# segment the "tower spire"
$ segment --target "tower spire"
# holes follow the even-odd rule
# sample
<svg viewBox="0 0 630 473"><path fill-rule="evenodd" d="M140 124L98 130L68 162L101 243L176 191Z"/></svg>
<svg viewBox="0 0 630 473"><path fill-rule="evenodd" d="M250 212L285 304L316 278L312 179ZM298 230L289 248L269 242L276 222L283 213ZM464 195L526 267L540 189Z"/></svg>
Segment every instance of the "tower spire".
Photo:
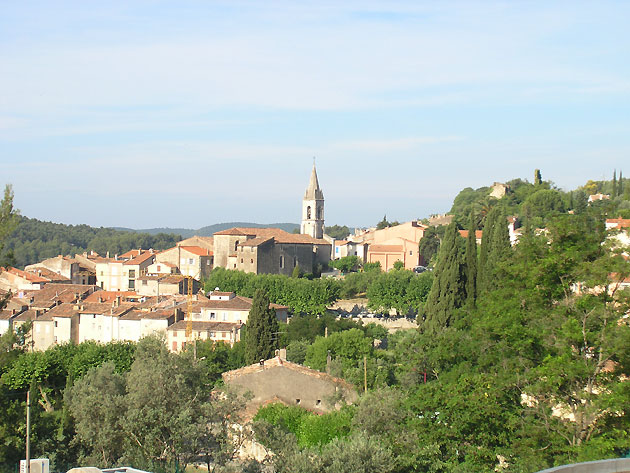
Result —
<svg viewBox="0 0 630 473"><path fill-rule="evenodd" d="M315 158L313 158L313 166L308 187L307 188L303 199L323 199L323 193L320 188L317 175L315 163Z"/></svg>

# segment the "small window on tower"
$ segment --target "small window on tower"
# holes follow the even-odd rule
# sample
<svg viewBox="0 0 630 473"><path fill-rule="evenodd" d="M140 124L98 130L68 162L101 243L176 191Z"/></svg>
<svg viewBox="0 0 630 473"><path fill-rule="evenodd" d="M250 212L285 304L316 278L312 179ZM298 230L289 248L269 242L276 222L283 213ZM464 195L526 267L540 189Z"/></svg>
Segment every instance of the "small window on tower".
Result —
<svg viewBox="0 0 630 473"><path fill-rule="evenodd" d="M307 206L307 213L306 217L307 219L311 219L311 207L309 206Z"/></svg>
<svg viewBox="0 0 630 473"><path fill-rule="evenodd" d="M280 256L280 268L284 268L284 256Z"/></svg>

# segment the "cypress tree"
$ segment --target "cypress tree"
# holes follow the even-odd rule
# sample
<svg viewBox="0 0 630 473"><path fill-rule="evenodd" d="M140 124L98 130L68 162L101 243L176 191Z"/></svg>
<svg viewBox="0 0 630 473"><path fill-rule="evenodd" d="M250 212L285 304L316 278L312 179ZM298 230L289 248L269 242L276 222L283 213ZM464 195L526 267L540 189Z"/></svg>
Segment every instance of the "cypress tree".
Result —
<svg viewBox="0 0 630 473"><path fill-rule="evenodd" d="M617 188L617 195L619 196L623 195L623 180L622 171L620 170Z"/></svg>
<svg viewBox="0 0 630 473"><path fill-rule="evenodd" d="M464 267L461 249L458 239L461 238L454 222L452 222L447 229L439 251L434 280L425 306L425 318L423 328L427 331L436 332L449 325L454 315L455 310L463 306L466 300Z"/></svg>
<svg viewBox="0 0 630 473"><path fill-rule="evenodd" d="M485 288L486 273L485 269L491 245L492 237L498 210L495 206L487 215L486 214L483 230L477 274L476 285L476 292L478 296Z"/></svg>
<svg viewBox="0 0 630 473"><path fill-rule="evenodd" d="M616 170L614 170L613 177L612 186L612 190L611 197L614 199L617 195L617 187Z"/></svg>
<svg viewBox="0 0 630 473"><path fill-rule="evenodd" d="M476 284L477 280L477 259L476 228L474 216L471 212L469 231L466 244L465 260L466 266L466 292L467 302L471 307L475 306L477 292L477 288Z"/></svg>
<svg viewBox="0 0 630 473"><path fill-rule="evenodd" d="M487 259L484 270L484 290L489 291L495 289L498 274L499 264L510 252L511 246L508 227L505 215L498 211L492 231Z"/></svg>
<svg viewBox="0 0 630 473"><path fill-rule="evenodd" d="M278 347L277 339L278 325L275 310L270 307L270 302L266 293L261 289L257 289L254 295L246 326L244 341L245 341L245 356L247 364L252 364L257 362L262 359L266 360L274 356L275 351Z"/></svg>

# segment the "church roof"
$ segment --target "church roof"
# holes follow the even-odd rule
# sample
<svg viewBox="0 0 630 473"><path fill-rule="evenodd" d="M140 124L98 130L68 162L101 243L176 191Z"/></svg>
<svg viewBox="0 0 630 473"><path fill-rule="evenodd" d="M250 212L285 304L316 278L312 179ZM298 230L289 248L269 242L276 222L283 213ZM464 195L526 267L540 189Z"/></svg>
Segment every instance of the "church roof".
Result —
<svg viewBox="0 0 630 473"><path fill-rule="evenodd" d="M319 186L315 164L314 162L313 166L308 188L307 188L304 196L304 200L323 200L324 198L323 193Z"/></svg>

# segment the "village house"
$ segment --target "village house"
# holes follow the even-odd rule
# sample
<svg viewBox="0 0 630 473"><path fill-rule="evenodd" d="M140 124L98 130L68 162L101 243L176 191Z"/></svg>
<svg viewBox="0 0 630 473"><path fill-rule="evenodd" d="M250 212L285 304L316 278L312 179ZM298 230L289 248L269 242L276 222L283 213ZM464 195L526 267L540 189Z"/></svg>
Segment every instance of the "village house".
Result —
<svg viewBox="0 0 630 473"><path fill-rule="evenodd" d="M25 271L34 273L38 270L45 270L63 276L65 279L74 284L81 284L80 277L80 263L73 259L60 255L56 257L46 259L38 263L26 266ZM48 277L45 273L43 277Z"/></svg>
<svg viewBox="0 0 630 473"><path fill-rule="evenodd" d="M213 252L209 249L198 246L177 246L163 251L156 255L156 263L173 265L177 267L181 275L193 277L198 280L208 275L211 271L213 267Z"/></svg>
<svg viewBox="0 0 630 473"><path fill-rule="evenodd" d="M183 275L174 274L168 275L149 275L138 277L137 294L144 296L154 296L175 295L177 294L186 295L189 282ZM200 290L201 284L197 279L192 279L192 293L195 294Z"/></svg>
<svg viewBox="0 0 630 473"><path fill-rule="evenodd" d="M420 241L423 237L425 232L428 227L418 221L410 221L402 224L378 230L373 230L365 233L356 239L364 244L368 244L367 252L366 263L380 263L381 267L384 271L388 271L392 269L396 261L401 261L406 269L412 270L417 266L423 263L421 256L418 250Z"/></svg>
<svg viewBox="0 0 630 473"><path fill-rule="evenodd" d="M0 268L0 290L18 292L18 291L35 290L39 290L51 281L45 277L32 273L20 270L12 267Z"/></svg>

